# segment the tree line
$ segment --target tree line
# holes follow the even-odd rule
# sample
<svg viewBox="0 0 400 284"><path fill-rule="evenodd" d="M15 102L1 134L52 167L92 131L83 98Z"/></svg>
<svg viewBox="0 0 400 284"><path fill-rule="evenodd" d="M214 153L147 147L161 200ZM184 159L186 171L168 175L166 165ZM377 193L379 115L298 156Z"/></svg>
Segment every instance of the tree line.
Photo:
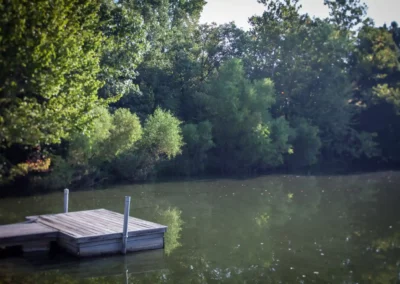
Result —
<svg viewBox="0 0 400 284"><path fill-rule="evenodd" d="M142 181L157 175L191 176L209 174L230 175L264 173L277 170L294 171L310 171L323 168L348 170L363 165L371 168L394 167L400 165L400 115L400 29L396 22L378 28L367 15L367 7L358 0L324 0L330 11L328 18L317 18L301 13L300 0L259 0L265 7L264 14L249 18L251 28L247 31L230 24L199 24L199 17L206 2L202 0L165 0L161 1L135 0L40 0L33 2L22 0L0 0L0 183L2 187L52 190L71 185L84 187L124 181Z"/></svg>

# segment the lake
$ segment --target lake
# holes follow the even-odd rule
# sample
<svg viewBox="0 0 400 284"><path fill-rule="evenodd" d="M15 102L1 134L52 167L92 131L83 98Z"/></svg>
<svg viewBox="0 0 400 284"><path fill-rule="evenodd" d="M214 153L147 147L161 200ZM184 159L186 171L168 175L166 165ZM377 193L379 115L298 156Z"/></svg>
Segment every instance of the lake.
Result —
<svg viewBox="0 0 400 284"><path fill-rule="evenodd" d="M0 283L400 283L400 172L383 172L379 173L339 176L308 176L274 175L245 179L214 179L117 186L103 190L70 192L70 211L103 208L123 213L124 195L132 196L131 215L169 226L164 250L92 259L78 260L62 253L32 255L0 259ZM23 221L24 217L30 215L62 212L63 192L29 197L0 199L0 224Z"/></svg>

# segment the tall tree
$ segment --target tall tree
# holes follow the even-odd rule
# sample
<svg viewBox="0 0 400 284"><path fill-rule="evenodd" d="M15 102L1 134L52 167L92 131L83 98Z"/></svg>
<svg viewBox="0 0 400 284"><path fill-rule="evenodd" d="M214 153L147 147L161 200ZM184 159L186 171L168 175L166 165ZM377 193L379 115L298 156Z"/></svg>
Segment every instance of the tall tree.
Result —
<svg viewBox="0 0 400 284"><path fill-rule="evenodd" d="M97 93L102 84L98 77L103 47L106 43L105 38L100 29L98 14L101 2L97 0L52 0L48 1L41 0L33 2L18 0L14 1L2 0L0 4L0 12L2 16L0 20L0 146L0 159L2 163L0 171L3 180L10 178L16 173L25 173L33 167L25 165L17 171L9 171L13 164L25 161L27 157L25 148L41 145L57 144L74 132L87 132L93 114L91 110L106 102L98 98Z"/></svg>
<svg viewBox="0 0 400 284"><path fill-rule="evenodd" d="M199 120L211 120L213 137L215 146L212 150L212 158L210 166L213 170L225 173L244 172L263 170L281 165L285 154L290 151L289 138L289 127L284 118L272 119L269 110L274 102L274 87L272 81L267 79L251 82L246 78L242 62L238 58L224 63L221 67L205 84L203 90L198 92L195 98L197 106L200 110Z"/></svg>
<svg viewBox="0 0 400 284"><path fill-rule="evenodd" d="M268 76L274 81L279 95L274 110L274 115L284 115L292 124L300 118L304 118L308 124L318 127L322 146L322 151L326 160L340 159L341 160L359 156L364 153L368 155L374 154L372 137L364 133L358 133L353 126L353 119L356 108L350 104L352 86L348 71L348 58L351 53L353 43L350 30L343 31L336 25L326 20L312 19L307 15L300 14L299 10L301 7L298 0L286 1L260 1L266 4L267 9L262 16L256 16L251 19L252 28L251 33L255 41L254 45L253 58L254 65L250 65L250 73L253 79ZM347 141L352 141L350 146Z"/></svg>
<svg viewBox="0 0 400 284"><path fill-rule="evenodd" d="M128 107L135 112L143 119L149 114L153 113L158 106L173 111L175 114L179 112L181 96L191 83L191 70L192 66L190 62L196 60L188 51L191 49L194 31L199 19L201 10L205 4L205 0L186 0L182 1L172 0L164 1L123 1L123 3L128 3L142 15L143 19L143 28L145 32L147 43L147 49L143 56L143 61L139 66L137 71L139 75L135 81L141 90L137 92L130 92L128 96L124 97L116 106Z"/></svg>
<svg viewBox="0 0 400 284"><path fill-rule="evenodd" d="M371 20L366 17L367 9L367 5L361 0L324 0L324 4L328 6L330 16L329 21L347 32L356 28L359 27L360 24L369 22Z"/></svg>
<svg viewBox="0 0 400 284"><path fill-rule="evenodd" d="M356 49L352 56L352 76L356 83L355 94L358 99L369 105L377 102L382 99L387 101L400 109L400 74L400 48L394 40L396 37L396 33L395 29L389 30L385 27L377 28L369 25L365 25L358 34Z"/></svg>
<svg viewBox="0 0 400 284"><path fill-rule="evenodd" d="M101 84L97 77L100 70L101 49L105 39L99 29L99 23L97 15L101 3L96 0L74 1L58 0L29 2L25 1L14 1L2 0L0 4L1 17L0 22L1 29L0 40L1 51L0 58L0 79L1 83L0 94L1 105L0 112L0 137L2 146L16 143L26 145L36 145L40 143L58 143L76 129L84 130L91 115L91 109L102 102L97 98L97 91Z"/></svg>
<svg viewBox="0 0 400 284"><path fill-rule="evenodd" d="M99 16L101 25L100 29L106 38L107 42L103 51L101 59L101 70L98 77L106 84L99 90L99 95L104 98L114 97L116 96L121 97L130 93L138 90L135 80L138 74L137 69L143 58L143 54L146 52L147 46L145 27L143 21L143 17L137 7L130 1L123 1L103 0L100 7Z"/></svg>
<svg viewBox="0 0 400 284"><path fill-rule="evenodd" d="M399 30L394 22L389 29L385 26L380 28L369 25L364 25L358 34L355 51L352 55L350 62L351 66L351 73L354 84L353 94L353 103L359 106L362 111L359 116L359 121L358 128L365 131L376 132L378 135L377 140L381 148L382 154L379 160L391 165L400 163L400 153L398 147L400 140L400 136L397 130L400 125L400 52L397 35Z"/></svg>

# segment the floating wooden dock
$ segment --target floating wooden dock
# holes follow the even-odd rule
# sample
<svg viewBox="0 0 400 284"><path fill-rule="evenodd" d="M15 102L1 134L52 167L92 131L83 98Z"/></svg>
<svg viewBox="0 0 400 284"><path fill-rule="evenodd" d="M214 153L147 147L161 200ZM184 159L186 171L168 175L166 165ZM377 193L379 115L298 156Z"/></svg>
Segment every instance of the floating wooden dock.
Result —
<svg viewBox="0 0 400 284"><path fill-rule="evenodd" d="M50 248L50 243L56 240L58 233L58 231L50 227L45 226L37 223L21 223L19 224L15 224L0 226L0 247L6 248L8 247L21 246L25 252L47 250Z"/></svg>
<svg viewBox="0 0 400 284"><path fill-rule="evenodd" d="M0 226L0 248L17 246L21 246L24 252L48 250L53 241L70 253L77 256L83 257L117 253L122 252L122 253L155 249L160 249L164 247L164 237L167 227L162 225L132 217L129 217L129 206L126 205L125 215L104 209L100 209L47 215L33 216L27 217L27 223L15 224ZM68 212L68 205L64 210Z"/></svg>

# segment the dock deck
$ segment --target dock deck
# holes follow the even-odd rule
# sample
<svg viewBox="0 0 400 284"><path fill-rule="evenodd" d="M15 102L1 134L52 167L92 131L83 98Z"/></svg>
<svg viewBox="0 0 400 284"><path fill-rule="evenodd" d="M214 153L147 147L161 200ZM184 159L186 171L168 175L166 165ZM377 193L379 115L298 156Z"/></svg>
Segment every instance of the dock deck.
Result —
<svg viewBox="0 0 400 284"><path fill-rule="evenodd" d="M48 249L51 241L55 242L70 253L82 257L116 253L121 252L123 244L123 231L124 215L104 209L91 210L47 215L33 216L27 217L28 223L23 223L10 225L0 226L0 247L15 246L22 246L24 251L41 250ZM164 248L164 237L167 227L162 225L128 216L128 224L126 244L125 248L127 252Z"/></svg>
<svg viewBox="0 0 400 284"><path fill-rule="evenodd" d="M12 224L8 225L0 226L0 247L18 246L22 246L25 252L32 251L44 250L48 250L51 242L56 240L58 234L57 230L43 225L38 223L20 223L18 224Z"/></svg>

